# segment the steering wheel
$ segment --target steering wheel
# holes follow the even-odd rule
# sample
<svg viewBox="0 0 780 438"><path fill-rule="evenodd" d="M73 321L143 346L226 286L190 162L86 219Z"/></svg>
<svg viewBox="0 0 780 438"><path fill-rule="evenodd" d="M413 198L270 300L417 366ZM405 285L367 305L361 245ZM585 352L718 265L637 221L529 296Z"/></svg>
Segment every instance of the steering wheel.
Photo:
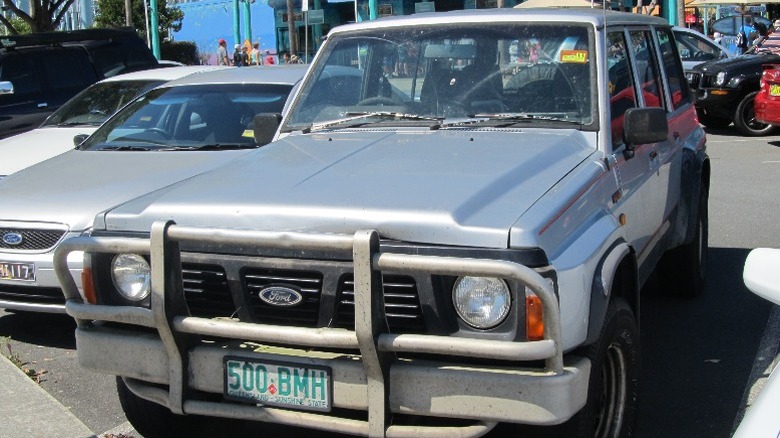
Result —
<svg viewBox="0 0 780 438"><path fill-rule="evenodd" d="M159 135L166 139L170 139L170 135L166 130L157 127L147 128L146 132L154 133Z"/></svg>
<svg viewBox="0 0 780 438"><path fill-rule="evenodd" d="M382 96L377 96L368 98L362 100L357 103L358 106L374 105L391 106L401 106L403 104L391 98Z"/></svg>

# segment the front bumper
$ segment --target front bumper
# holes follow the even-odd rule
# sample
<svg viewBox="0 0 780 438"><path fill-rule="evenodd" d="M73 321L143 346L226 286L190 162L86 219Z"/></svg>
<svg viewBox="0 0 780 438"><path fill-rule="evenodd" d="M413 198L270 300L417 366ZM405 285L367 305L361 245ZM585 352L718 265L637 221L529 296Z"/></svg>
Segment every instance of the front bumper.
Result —
<svg viewBox="0 0 780 438"><path fill-rule="evenodd" d="M532 269L512 262L387 253L382 251L375 231L359 231L353 236L316 235L188 228L166 223L154 223L150 239L80 237L64 242L55 255L55 268L67 298L66 311L76 319L78 355L81 365L93 370L122 376L135 395L168 407L173 412L275 422L368 436L480 436L500 421L545 425L563 423L586 404L591 361L572 355L563 360L558 302L551 285ZM225 244L253 245L306 250L327 249L352 250L355 282L355 330L280 326L242 322L232 318L204 318L189 316L184 305L178 244L206 239ZM526 342L474 339L461 337L386 333L381 330L386 319L379 276L382 271L425 272L443 275L495 276L521 282L541 299L545 317L544 340ZM224 385L223 357L234 356L261 361L288 361L306 366L323 365L332 368L333 408L363 411L363 420L339 412L313 413L222 400ZM66 257L70 251L147 253L151 255L152 277L151 308L83 304L67 265ZM389 425L387 413L480 421L475 425L452 428Z"/></svg>
<svg viewBox="0 0 780 438"><path fill-rule="evenodd" d="M4 262L21 263L34 265L35 271L35 281L9 280L0 280L0 308L32 312L65 314L65 298L62 292L59 281L54 270L53 250L45 253L33 254L0 252L0 261ZM72 276L76 279L76 287L81 288L81 279L80 275L83 263L83 253L79 252L69 254L68 261Z"/></svg>
<svg viewBox="0 0 780 438"><path fill-rule="evenodd" d="M741 91L737 89L717 88L700 88L695 90L696 99L695 104L698 109L702 110L707 114L712 116L733 119L737 107L743 96Z"/></svg>

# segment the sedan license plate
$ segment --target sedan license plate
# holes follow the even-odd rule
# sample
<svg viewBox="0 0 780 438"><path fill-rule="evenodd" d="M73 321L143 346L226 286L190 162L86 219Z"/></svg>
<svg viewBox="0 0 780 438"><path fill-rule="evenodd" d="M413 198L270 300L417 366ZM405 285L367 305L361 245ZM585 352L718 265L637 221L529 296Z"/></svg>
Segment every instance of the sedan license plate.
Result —
<svg viewBox="0 0 780 438"><path fill-rule="evenodd" d="M0 262L0 279L7 280L35 281L35 267L33 263Z"/></svg>
<svg viewBox="0 0 780 438"><path fill-rule="evenodd" d="M262 405L275 406L297 409L330 412L332 405L332 392L331 369L327 367L295 364L282 362L256 361L234 357L225 357L224 362L224 396L229 399L240 401L251 401Z"/></svg>
<svg viewBox="0 0 780 438"><path fill-rule="evenodd" d="M772 96L780 96L780 84L770 84L769 93Z"/></svg>

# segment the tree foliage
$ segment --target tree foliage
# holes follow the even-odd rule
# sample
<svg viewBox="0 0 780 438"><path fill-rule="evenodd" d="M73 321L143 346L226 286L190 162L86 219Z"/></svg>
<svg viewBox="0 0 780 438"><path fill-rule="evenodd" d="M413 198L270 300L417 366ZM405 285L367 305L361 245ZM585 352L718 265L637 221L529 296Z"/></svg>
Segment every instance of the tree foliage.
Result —
<svg viewBox="0 0 780 438"><path fill-rule="evenodd" d="M96 27L110 28L125 27L125 0L98 0L98 10L94 22ZM165 0L158 0L157 4L159 31L162 40L168 37L169 29L175 32L181 30L184 14L182 10L175 6L169 6ZM142 38L146 39L146 18L144 0L132 0L132 26Z"/></svg>
<svg viewBox="0 0 780 438"><path fill-rule="evenodd" d="M29 0L30 10L29 14L17 7L13 0L2 0L2 4L4 9L11 13L14 16L7 18L0 14L0 23L12 34L20 34L31 32L44 32L56 30L69 8L75 0Z"/></svg>

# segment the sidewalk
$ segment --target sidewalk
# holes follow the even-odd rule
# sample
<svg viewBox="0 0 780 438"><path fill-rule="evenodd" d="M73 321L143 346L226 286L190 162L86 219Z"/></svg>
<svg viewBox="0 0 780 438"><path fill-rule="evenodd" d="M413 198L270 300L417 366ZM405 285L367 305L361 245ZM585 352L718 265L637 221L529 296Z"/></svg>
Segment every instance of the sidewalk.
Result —
<svg viewBox="0 0 780 438"><path fill-rule="evenodd" d="M56 400L20 370L4 356L0 354L0 437L55 437L86 438L95 437L95 434Z"/></svg>

